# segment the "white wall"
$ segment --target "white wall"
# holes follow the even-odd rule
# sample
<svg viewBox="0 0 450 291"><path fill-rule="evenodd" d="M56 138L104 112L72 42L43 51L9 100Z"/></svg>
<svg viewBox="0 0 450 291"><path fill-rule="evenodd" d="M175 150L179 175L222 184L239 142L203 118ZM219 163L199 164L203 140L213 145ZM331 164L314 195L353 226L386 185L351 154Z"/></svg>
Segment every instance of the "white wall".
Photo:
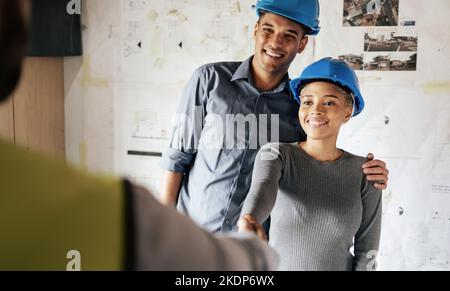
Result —
<svg viewBox="0 0 450 291"><path fill-rule="evenodd" d="M166 146L170 128L170 122L179 100L181 91L193 70L204 63L225 60L243 60L253 53L252 31L256 18L252 6L254 0L85 0L82 17L85 28L83 33L84 57L65 59L66 111L66 150L68 160L95 172L104 172L128 175L134 181L156 189L161 171L157 164L159 158L155 157L126 155L128 151L161 152ZM379 265L381 270L450 270L450 19L450 2L446 0L400 0L399 20L416 20L416 27L342 27L343 1L321 0L321 34L311 39L307 50L297 58L291 68L291 76L295 76L308 64L322 57L349 54L362 54L371 57L380 53L364 53L364 33L382 33L394 31L418 36L418 56L417 71L403 72L358 71L367 108L360 116L351 120L342 131L339 146L357 154L375 153L376 157L387 162L390 172L389 188L383 194L383 226ZM390 52L392 58L401 58L409 53Z"/></svg>

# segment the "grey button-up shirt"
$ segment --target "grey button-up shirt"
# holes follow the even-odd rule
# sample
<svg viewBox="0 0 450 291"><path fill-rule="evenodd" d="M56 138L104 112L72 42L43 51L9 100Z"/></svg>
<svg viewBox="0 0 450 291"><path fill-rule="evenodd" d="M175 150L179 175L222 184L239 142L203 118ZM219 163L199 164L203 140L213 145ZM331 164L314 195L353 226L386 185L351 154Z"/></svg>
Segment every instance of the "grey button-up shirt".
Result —
<svg viewBox="0 0 450 291"><path fill-rule="evenodd" d="M255 157L260 147L269 142L292 142L304 140L306 136L298 120L299 104L294 100L289 88L289 75L272 91L261 92L254 86L251 70L252 57L243 62L228 62L208 64L198 68L185 88L179 108L168 151L163 155L162 164L166 170L185 173L179 195L177 208L207 229L214 232L223 231L230 231L235 228L245 198L250 188Z"/></svg>

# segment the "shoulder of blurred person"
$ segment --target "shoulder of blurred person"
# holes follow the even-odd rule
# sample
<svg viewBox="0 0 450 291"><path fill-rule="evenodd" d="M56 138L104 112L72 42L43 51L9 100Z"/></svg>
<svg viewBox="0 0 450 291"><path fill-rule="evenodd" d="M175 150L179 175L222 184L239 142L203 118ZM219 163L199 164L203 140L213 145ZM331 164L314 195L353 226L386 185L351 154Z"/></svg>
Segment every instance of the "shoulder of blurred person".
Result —
<svg viewBox="0 0 450 291"><path fill-rule="evenodd" d="M0 240L0 269L7 269L20 261L19 269L64 269L67 263L66 254L71 250L77 250L81 255L86 269L122 269L125 246L124 225L126 201L123 182L119 179L108 177L96 177L65 165L64 162L27 151L6 142L0 140L0 178L1 182L0 227L2 234L6 239Z"/></svg>

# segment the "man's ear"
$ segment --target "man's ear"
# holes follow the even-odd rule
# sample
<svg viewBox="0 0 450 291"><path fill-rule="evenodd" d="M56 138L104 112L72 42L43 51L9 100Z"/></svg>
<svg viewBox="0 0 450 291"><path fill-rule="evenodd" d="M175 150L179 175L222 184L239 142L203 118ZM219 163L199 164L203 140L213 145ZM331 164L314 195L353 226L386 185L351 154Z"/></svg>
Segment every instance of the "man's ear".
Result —
<svg viewBox="0 0 450 291"><path fill-rule="evenodd" d="M27 26L29 26L31 21L31 10L32 4L30 0L20 0L19 2L22 16Z"/></svg>
<svg viewBox="0 0 450 291"><path fill-rule="evenodd" d="M256 22L253 33L253 38L256 39L257 29L258 31L259 26L259 22L260 21Z"/></svg>
<svg viewBox="0 0 450 291"><path fill-rule="evenodd" d="M300 42L298 49L298 52L299 54L303 52L305 49L308 43L309 39L309 37L305 35L304 35Z"/></svg>
<svg viewBox="0 0 450 291"><path fill-rule="evenodd" d="M299 44L298 51L297 53L299 54L303 52L307 45L309 40L308 36L304 35Z"/></svg>

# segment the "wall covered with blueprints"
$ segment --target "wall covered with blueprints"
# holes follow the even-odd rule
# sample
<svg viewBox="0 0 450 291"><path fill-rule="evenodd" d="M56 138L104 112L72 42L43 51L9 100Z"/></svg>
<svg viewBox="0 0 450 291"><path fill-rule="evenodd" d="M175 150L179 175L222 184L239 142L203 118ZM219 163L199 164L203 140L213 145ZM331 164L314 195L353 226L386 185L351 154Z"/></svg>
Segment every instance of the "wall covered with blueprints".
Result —
<svg viewBox="0 0 450 291"><path fill-rule="evenodd" d="M379 264L380 270L450 270L450 17L450 1L444 0L321 0L321 32L318 37L311 38L306 51L297 57L291 68L291 76L297 75L307 64L326 56L344 59L357 70L367 107L361 115L351 120L342 130L338 146L356 154L364 155L370 152L387 163L390 171L389 186L383 193L383 225ZM66 148L68 160L94 172L105 172L126 175L131 179L157 192L159 181L162 171L158 165L160 153L167 147L171 124L183 88L194 69L205 63L228 60L243 60L252 54L254 44L252 34L256 18L252 0L84 0L82 10L84 57L65 58L66 118Z"/></svg>

